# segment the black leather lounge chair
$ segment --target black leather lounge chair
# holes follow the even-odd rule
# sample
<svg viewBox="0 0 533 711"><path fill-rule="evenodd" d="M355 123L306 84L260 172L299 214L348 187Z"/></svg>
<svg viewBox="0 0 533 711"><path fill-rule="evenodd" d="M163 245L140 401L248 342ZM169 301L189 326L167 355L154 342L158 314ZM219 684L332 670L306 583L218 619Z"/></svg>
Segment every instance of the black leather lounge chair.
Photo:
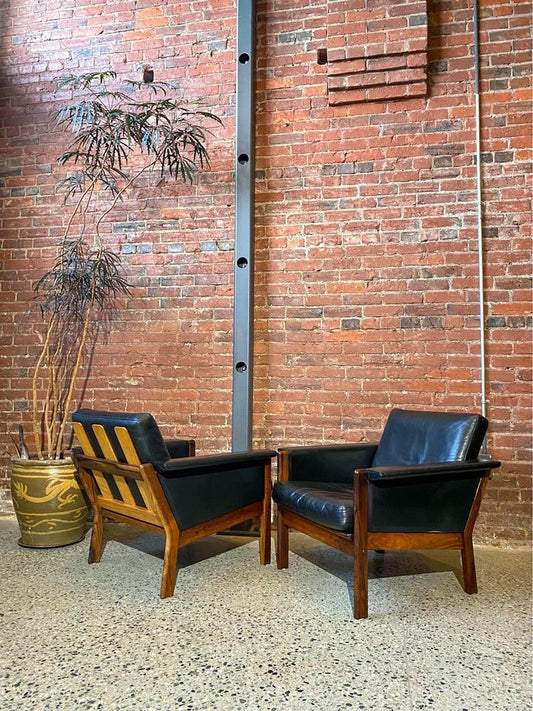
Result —
<svg viewBox="0 0 533 711"><path fill-rule="evenodd" d="M181 546L255 517L260 517L260 563L270 563L270 538L271 461L277 452L266 450L199 456L194 456L194 442L190 440L164 440L154 419L149 413L125 413L80 409L73 414L73 428L82 448L73 449L72 456L93 509L94 519L88 563L99 562L103 551L103 518L114 519L161 533L166 537L160 598L173 595L176 581L178 551Z"/></svg>
<svg viewBox="0 0 533 711"><path fill-rule="evenodd" d="M501 465L486 456L477 458L489 423L481 415L394 409L390 414L378 445L367 443L284 448L278 452L278 479L273 490L273 498L278 508L277 531L277 568L288 568L288 531L293 528L354 556L354 617L363 618L368 616L368 550L415 549L459 549L461 553L465 592L477 593L472 533L491 470Z"/></svg>

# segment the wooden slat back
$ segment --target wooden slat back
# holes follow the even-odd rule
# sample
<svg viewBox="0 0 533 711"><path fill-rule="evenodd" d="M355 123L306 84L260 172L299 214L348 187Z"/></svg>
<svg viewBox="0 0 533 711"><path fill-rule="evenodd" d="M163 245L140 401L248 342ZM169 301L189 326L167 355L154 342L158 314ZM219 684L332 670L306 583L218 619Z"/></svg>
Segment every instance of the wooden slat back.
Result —
<svg viewBox="0 0 533 711"><path fill-rule="evenodd" d="M137 466L141 464L140 460L130 435L128 431L125 427L117 426L114 431L120 444L128 464L137 465Z"/></svg>
<svg viewBox="0 0 533 711"><path fill-rule="evenodd" d="M125 427L118 426L114 428L115 434L119 442L125 456L128 464L140 466L141 462L136 450L134 444L128 431ZM137 485L143 499L148 509L152 511L157 511L157 507L154 502L149 488L143 480L137 480Z"/></svg>
<svg viewBox="0 0 533 711"><path fill-rule="evenodd" d="M82 424L78 422L73 422L73 428L75 433L81 445L84 455L94 457L96 456L93 448Z"/></svg>
<svg viewBox="0 0 533 711"><path fill-rule="evenodd" d="M122 498L122 503L114 495L101 469L92 468L90 471L97 485L101 495L100 506L109 510L114 510L128 516L141 518L156 524L160 524L160 516L149 487L146 483L141 472L135 477L115 471L105 470L106 475L111 478ZM114 431L128 464L134 466L140 466L141 462L129 433L125 427L116 426ZM105 460L112 462L119 462L117 454L104 427L95 423L91 427ZM85 455L89 457L96 457L94 449L82 423L73 422L73 428ZM127 479L134 479L144 506L137 502L128 483Z"/></svg>
<svg viewBox="0 0 533 711"><path fill-rule="evenodd" d="M120 514L119 520L131 519L137 521L143 521L160 529L164 526L159 508L153 504L154 497L151 493L151 480L146 478L149 465L136 467L132 465L115 462L101 458L78 455L76 459L81 476L92 504L102 510L104 514L109 513ZM107 477L113 480L117 489L121 481L126 485L126 480L134 481L141 492L146 493L143 506L133 498L133 505L120 499L108 487L109 495L103 491L107 483L103 476L104 472ZM105 482L105 486L100 487L100 478ZM93 485L98 482L99 490ZM86 478L90 480L86 483Z"/></svg>
<svg viewBox="0 0 533 711"><path fill-rule="evenodd" d="M103 426L93 423L92 428L105 459L106 459L116 462L118 458ZM137 508L137 505L130 489L124 477L111 474L112 477L123 500L124 504Z"/></svg>
<svg viewBox="0 0 533 711"><path fill-rule="evenodd" d="M82 424L74 421L73 426L76 435L81 445L83 451L86 456L96 457L94 449ZM101 472L97 471L92 471L93 478L95 479L97 486L103 497L107 499L112 499L113 497L111 490L105 478Z"/></svg>
<svg viewBox="0 0 533 711"><path fill-rule="evenodd" d="M103 497L107 499L113 499L113 494L109 486L107 481L102 473L94 471L92 473L100 491Z"/></svg>
<svg viewBox="0 0 533 711"><path fill-rule="evenodd" d="M95 435L99 445L102 451L104 458L113 461L118 461L118 458L114 450L108 437L104 427L98 424L93 424L92 429Z"/></svg>

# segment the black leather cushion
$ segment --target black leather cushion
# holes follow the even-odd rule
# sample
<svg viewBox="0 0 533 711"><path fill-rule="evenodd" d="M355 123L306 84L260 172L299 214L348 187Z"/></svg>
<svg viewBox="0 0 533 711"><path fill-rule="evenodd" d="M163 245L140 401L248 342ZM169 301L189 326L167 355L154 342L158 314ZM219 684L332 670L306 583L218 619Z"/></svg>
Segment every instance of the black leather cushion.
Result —
<svg viewBox="0 0 533 711"><path fill-rule="evenodd" d="M92 430L92 425L97 424L103 426L119 461L127 462L114 432L114 427L119 426L126 428L129 433L141 462L143 463L168 460L170 456L159 429L152 415L148 413L130 413L102 411L85 408L75 411L72 417L73 421L81 423L97 456L102 458L103 454Z"/></svg>
<svg viewBox="0 0 533 711"><path fill-rule="evenodd" d="M276 482L273 488L273 499L277 504L318 524L340 531L353 531L353 488L349 484L330 482L325 483L310 481L312 482Z"/></svg>
<svg viewBox="0 0 533 711"><path fill-rule="evenodd" d="M459 461L475 459L479 452L488 424L485 418L476 414L470 414L393 409L388 418L376 453L372 463L372 467Z"/></svg>

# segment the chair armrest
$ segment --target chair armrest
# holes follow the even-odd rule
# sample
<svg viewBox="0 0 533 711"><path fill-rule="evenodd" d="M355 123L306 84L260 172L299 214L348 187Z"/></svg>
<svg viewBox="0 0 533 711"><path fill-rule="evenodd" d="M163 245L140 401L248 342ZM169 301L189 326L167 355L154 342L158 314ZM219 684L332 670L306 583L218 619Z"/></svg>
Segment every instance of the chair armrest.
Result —
<svg viewBox="0 0 533 711"><path fill-rule="evenodd" d="M378 446L377 443L351 443L346 444L288 447L279 449L279 457L278 480L283 481L328 481L352 483L354 469L370 466Z"/></svg>
<svg viewBox="0 0 533 711"><path fill-rule="evenodd" d="M226 470L250 466L256 466L269 463L276 455L275 450L252 450L243 452L235 452L170 459L165 462L154 462L154 467L159 474L166 476L185 476L189 474L201 474L207 471L218 472L222 473Z"/></svg>
<svg viewBox="0 0 533 711"><path fill-rule="evenodd" d="M78 447L74 447L71 451L71 455L74 466L79 470L84 468L114 475L136 479L142 479L139 466L87 455L84 454L82 449Z"/></svg>
<svg viewBox="0 0 533 711"><path fill-rule="evenodd" d="M392 481L402 481L423 479L440 480L446 480L476 478L480 477L490 470L501 466L501 462L494 460L480 460L470 461L446 462L439 463L397 466L388 466L366 469L369 482L380 485Z"/></svg>
<svg viewBox="0 0 533 711"><path fill-rule="evenodd" d="M195 440L189 439L165 439L164 441L170 455L170 459L193 456L195 452Z"/></svg>

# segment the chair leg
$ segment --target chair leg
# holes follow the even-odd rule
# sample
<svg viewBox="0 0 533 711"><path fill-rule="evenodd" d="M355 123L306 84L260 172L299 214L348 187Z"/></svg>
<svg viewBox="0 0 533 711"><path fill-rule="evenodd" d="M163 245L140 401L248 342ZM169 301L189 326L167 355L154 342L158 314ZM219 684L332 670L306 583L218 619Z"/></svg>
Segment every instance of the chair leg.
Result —
<svg viewBox="0 0 533 711"><path fill-rule="evenodd" d="M354 619L368 618L368 482L365 470L356 470L354 474L354 526L353 541L354 545L353 552L354 562L353 569Z"/></svg>
<svg viewBox="0 0 533 711"><path fill-rule="evenodd" d="M99 506L93 504L93 522L88 561L90 563L96 563L100 561L102 556L104 544L103 541L103 532L104 526L102 513Z"/></svg>
<svg viewBox="0 0 533 711"><path fill-rule="evenodd" d="M263 512L260 518L260 565L268 565L271 561L271 518L270 499L265 504Z"/></svg>
<svg viewBox="0 0 533 711"><path fill-rule="evenodd" d="M360 548L354 555L353 585L354 591L354 618L359 619L368 618L368 558L367 551Z"/></svg>
<svg viewBox="0 0 533 711"><path fill-rule="evenodd" d="M282 512L278 506L277 521L276 557L277 567L279 569L288 568L288 539L289 529L285 524Z"/></svg>
<svg viewBox="0 0 533 711"><path fill-rule="evenodd" d="M471 535L464 534L463 539L463 548L461 549L461 553L463 573L463 581L465 593L474 594L478 592L474 555L473 544Z"/></svg>
<svg viewBox="0 0 533 711"><path fill-rule="evenodd" d="M160 598L164 598L171 597L174 593L177 575L177 567L179 547L179 533L177 529L171 528L166 530L165 548L162 577L160 591Z"/></svg>

